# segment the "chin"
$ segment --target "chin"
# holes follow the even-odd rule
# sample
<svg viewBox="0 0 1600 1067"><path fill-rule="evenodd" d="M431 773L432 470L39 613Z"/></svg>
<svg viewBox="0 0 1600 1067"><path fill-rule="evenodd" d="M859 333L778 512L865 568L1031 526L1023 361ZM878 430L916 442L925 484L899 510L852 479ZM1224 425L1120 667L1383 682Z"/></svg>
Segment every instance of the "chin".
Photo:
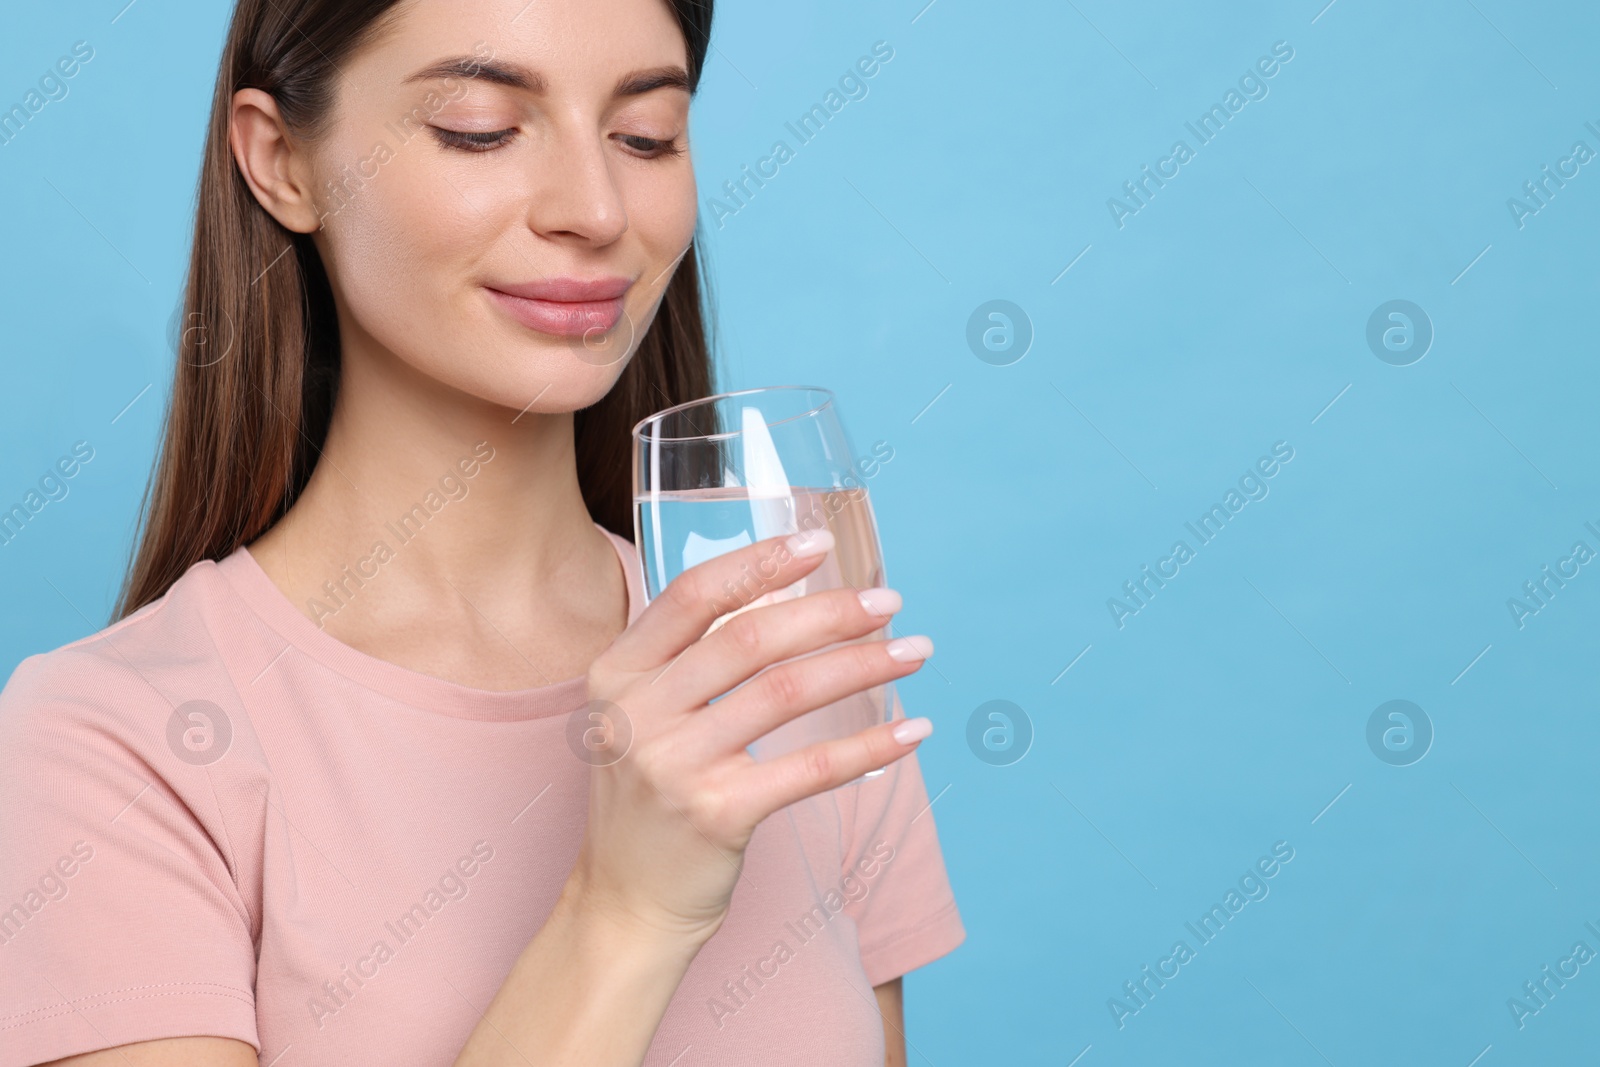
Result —
<svg viewBox="0 0 1600 1067"><path fill-rule="evenodd" d="M493 383L480 383L478 388L466 388L477 397L511 411L508 423L526 413L548 414L577 411L597 403L610 392L627 363L626 358L608 366L597 366L586 363L575 356L565 344L558 344L530 354L532 362L526 373L517 373L515 382L503 380Z"/></svg>
<svg viewBox="0 0 1600 1067"><path fill-rule="evenodd" d="M423 382L418 383L431 398L442 400L451 394L508 409L507 425L525 413L573 412L594 405L609 393L638 348L636 337L630 339L627 326L621 324L605 339L616 346L627 345L626 354L617 359L602 345L585 345L583 339L544 334L523 327L507 330L501 322L459 322L446 336L429 340L418 335L402 336L394 329L376 337L378 345L396 354Z"/></svg>

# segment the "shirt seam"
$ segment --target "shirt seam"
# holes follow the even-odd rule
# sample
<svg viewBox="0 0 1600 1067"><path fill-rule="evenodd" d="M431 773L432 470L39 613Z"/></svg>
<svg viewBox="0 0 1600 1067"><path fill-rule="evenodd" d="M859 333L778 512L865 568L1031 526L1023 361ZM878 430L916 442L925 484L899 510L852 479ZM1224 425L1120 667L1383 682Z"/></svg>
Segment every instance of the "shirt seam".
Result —
<svg viewBox="0 0 1600 1067"><path fill-rule="evenodd" d="M860 951L863 959L900 946L903 942L913 939L925 933L928 928L936 925L952 916L959 918L959 910L956 902L950 901L932 914L905 931L883 942L875 944L870 947L863 945Z"/></svg>
<svg viewBox="0 0 1600 1067"><path fill-rule="evenodd" d="M250 894L240 883L242 863L228 824L228 816L218 791L214 767L209 765L203 768L218 825L221 830L222 840L214 843L224 852L227 871L234 888L238 908L254 947L259 952L256 921L250 910ZM234 663L219 644L210 619L202 611L200 628L211 648L212 654L231 684L239 710L254 733L256 725L239 684L240 675L236 672ZM261 810L264 833L271 803L272 769L268 760L266 768L266 782L262 797L263 806ZM226 576L219 575L227 586ZM266 761L265 748L261 757Z"/></svg>
<svg viewBox="0 0 1600 1067"><path fill-rule="evenodd" d="M255 1004L253 995L236 987L216 983L184 982L128 987L67 1001L64 1007L51 1006L5 1017L1 1021L0 1030L11 1030L79 1011L77 1006L92 1000L98 1002L90 1006L91 1010L110 1004L168 996L215 996L239 1000L253 1008ZM161 985L214 986L219 992L207 989L168 990L131 996L118 995L149 989L160 989ZM24 1018L35 1014L38 1018ZM16 1022L8 1022L3 1020L21 1020ZM39 1015L42 1011L50 1014Z"/></svg>
<svg viewBox="0 0 1600 1067"><path fill-rule="evenodd" d="M60 646L49 652L35 654L41 656L78 649L100 642L109 643L108 638L135 624L156 617L167 605L170 598L166 593L147 607L151 608L147 612L142 609L108 626ZM115 646L111 645L112 650L115 651Z"/></svg>
<svg viewBox="0 0 1600 1067"><path fill-rule="evenodd" d="M281 640L319 670L378 698L423 714L477 722L503 723L510 722L531 722L543 717L502 719L498 717L484 719L474 715L455 715L380 687L364 678L347 672L323 659L314 648L309 648L294 634L285 632L289 627L280 625L257 608L251 598L227 572L221 572L219 563L219 575L229 595L258 623ZM549 686L576 683L582 676L550 682ZM570 713L568 709L545 713L551 718Z"/></svg>

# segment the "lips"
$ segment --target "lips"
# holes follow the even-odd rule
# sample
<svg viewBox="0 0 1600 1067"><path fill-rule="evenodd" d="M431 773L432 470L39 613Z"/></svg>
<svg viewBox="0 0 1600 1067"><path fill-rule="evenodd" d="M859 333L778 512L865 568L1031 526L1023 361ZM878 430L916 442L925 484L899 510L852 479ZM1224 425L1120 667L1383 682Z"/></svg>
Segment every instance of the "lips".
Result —
<svg viewBox="0 0 1600 1067"><path fill-rule="evenodd" d="M595 330L610 331L623 316L623 297L632 284L630 278L606 277L595 279L561 278L525 283L499 283L485 287L492 300L519 323L538 332L565 337L581 337Z"/></svg>

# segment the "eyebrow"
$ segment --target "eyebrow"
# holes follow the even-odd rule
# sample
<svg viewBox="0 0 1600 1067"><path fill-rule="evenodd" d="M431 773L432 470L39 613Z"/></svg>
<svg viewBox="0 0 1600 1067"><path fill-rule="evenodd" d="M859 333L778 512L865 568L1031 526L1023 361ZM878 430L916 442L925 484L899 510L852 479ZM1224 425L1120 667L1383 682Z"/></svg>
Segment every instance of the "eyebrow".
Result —
<svg viewBox="0 0 1600 1067"><path fill-rule="evenodd" d="M404 79L407 83L432 79L457 77L475 79L519 89L537 94L545 92L548 87L546 79L539 73L519 64L508 62L486 61L470 55L444 59L429 65ZM641 95L661 88L679 89L687 93L691 91L687 72L681 66L667 65L629 73L620 78L613 90L613 96L621 97Z"/></svg>

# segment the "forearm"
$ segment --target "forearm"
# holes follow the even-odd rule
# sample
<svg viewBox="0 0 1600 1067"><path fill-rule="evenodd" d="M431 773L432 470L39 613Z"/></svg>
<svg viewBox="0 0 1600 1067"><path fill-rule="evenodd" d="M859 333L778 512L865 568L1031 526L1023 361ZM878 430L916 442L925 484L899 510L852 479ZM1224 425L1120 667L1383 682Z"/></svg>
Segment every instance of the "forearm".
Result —
<svg viewBox="0 0 1600 1067"><path fill-rule="evenodd" d="M621 924L585 905L581 895L568 886L543 927L524 950L455 1061L455 1067L634 1067L641 1063L667 1006L703 941Z"/></svg>
<svg viewBox="0 0 1600 1067"><path fill-rule="evenodd" d="M899 977L874 987L874 991L885 1030L885 1067L907 1067L907 1055L903 1013L903 981Z"/></svg>

